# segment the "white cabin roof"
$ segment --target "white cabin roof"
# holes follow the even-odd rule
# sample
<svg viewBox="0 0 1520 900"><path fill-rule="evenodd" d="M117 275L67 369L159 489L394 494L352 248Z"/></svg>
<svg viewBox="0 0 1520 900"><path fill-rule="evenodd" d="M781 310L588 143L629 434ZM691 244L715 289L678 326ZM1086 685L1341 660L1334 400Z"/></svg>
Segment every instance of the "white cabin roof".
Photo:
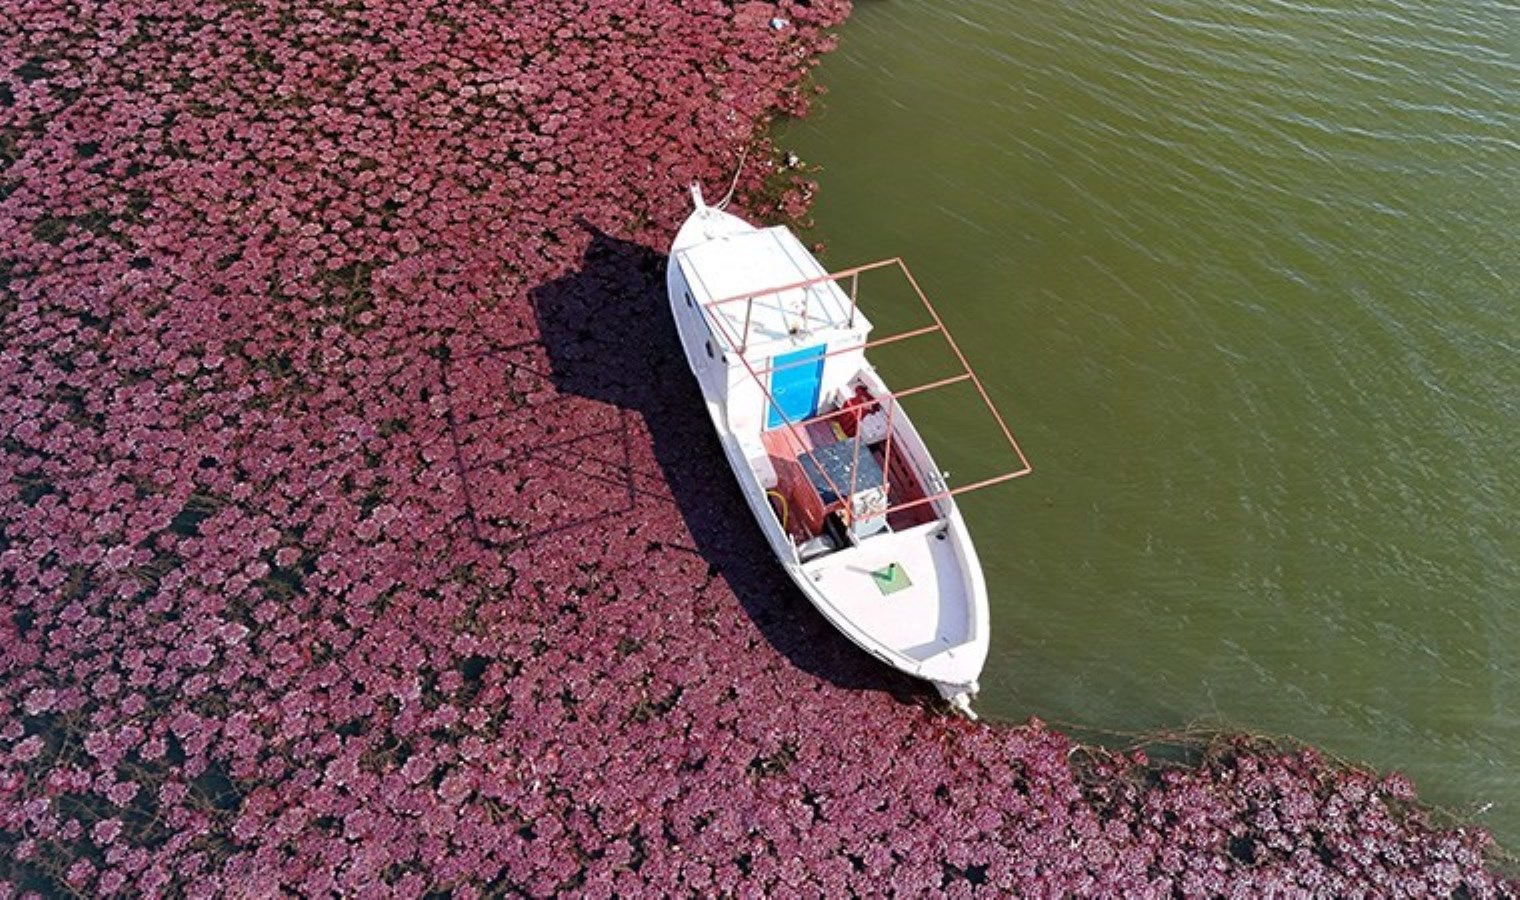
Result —
<svg viewBox="0 0 1520 900"><path fill-rule="evenodd" d="M720 235L675 252L696 302L704 305L770 288L826 278L828 273L788 228L781 226ZM744 338L747 314L749 323L746 356L782 342L793 345L826 343L834 332L847 331L864 336L871 323L857 309L851 326L851 298L833 281L824 281L817 284L758 296L751 304L740 300L706 309L723 326L713 329L719 341L731 350Z"/></svg>

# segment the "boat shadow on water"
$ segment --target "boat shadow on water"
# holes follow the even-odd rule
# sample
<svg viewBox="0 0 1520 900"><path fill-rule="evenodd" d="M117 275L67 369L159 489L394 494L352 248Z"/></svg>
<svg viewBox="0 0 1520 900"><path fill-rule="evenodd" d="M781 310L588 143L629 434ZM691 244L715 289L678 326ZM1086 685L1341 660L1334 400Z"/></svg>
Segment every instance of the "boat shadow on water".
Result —
<svg viewBox="0 0 1520 900"><path fill-rule="evenodd" d="M616 238L581 220L591 237L579 270L532 290L531 300L556 391L610 405L644 419L657 465L695 546L663 545L651 553L697 553L729 588L766 640L796 667L842 688L884 690L905 704L927 702L923 689L913 680L878 663L839 634L797 590L774 559L728 467L694 377L688 369L664 294L665 256L639 244ZM650 504L629 503L625 510L608 515L647 515ZM643 483L632 462L624 460L626 484Z"/></svg>

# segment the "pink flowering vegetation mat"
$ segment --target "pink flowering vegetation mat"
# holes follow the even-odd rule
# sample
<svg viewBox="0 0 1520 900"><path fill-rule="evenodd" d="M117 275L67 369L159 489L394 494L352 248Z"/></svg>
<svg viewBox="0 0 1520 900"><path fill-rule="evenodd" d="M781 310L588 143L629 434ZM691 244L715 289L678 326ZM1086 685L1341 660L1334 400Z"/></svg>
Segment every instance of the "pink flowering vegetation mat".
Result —
<svg viewBox="0 0 1520 900"><path fill-rule="evenodd" d="M776 170L762 129L770 116L806 108L805 70L847 11L844 2L346 3L0 2L0 355L0 895L550 895L554 892L839 895L851 892L1184 895L1251 893L1505 895L1481 830L1431 827L1406 782L1326 764L1312 753L1224 741L1186 769L1085 749L1042 727L979 727L926 713L917 687L864 660L814 614L770 562L731 484L663 309L661 248L684 212L683 185L695 177L720 195L743 147L752 147L738 190L757 218L802 216L809 185Z"/></svg>

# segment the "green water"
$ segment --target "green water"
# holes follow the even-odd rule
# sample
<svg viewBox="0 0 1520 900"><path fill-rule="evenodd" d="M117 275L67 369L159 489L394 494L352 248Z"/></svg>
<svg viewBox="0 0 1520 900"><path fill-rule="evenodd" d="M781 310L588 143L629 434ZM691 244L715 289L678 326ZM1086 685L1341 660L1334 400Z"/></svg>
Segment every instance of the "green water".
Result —
<svg viewBox="0 0 1520 900"><path fill-rule="evenodd" d="M1345 757L1409 773L1427 800L1475 816L1511 848L1520 847L1520 463L1520 232L1520 14L1507 2L1378 0L1352 5L949 0L932 4L862 0L816 78L829 89L810 118L778 136L819 172L814 232L833 268L901 254L938 304L1035 464L1033 476L962 500L988 574L995 630L979 710L1007 721L1034 715L1083 729L1142 731L1205 723L1297 736ZM953 429L944 405L917 414L943 458ZM952 480L967 483L984 459L953 459Z"/></svg>

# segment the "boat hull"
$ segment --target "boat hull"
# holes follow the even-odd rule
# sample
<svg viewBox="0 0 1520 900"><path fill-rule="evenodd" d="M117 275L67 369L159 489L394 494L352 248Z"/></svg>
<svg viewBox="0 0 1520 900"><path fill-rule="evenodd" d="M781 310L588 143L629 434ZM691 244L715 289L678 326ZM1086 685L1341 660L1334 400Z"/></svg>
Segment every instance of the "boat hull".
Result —
<svg viewBox="0 0 1520 900"><path fill-rule="evenodd" d="M803 560L794 541L780 520L754 467L758 434L736 435L724 404L725 379L729 377L731 348L714 348L714 335L700 303L693 303L688 278L676 261L678 252L707 241L754 231L753 226L722 211L700 205L676 236L666 277L670 306L689 367L697 380L716 433L738 485L773 554L797 586L828 621L855 644L888 666L931 683L943 698L968 715L987 652L987 595L979 561L958 509L949 497L935 503L942 513L918 527L871 538L818 559ZM912 575L910 587L887 597L870 578L898 564ZM937 468L927 476L943 488Z"/></svg>

